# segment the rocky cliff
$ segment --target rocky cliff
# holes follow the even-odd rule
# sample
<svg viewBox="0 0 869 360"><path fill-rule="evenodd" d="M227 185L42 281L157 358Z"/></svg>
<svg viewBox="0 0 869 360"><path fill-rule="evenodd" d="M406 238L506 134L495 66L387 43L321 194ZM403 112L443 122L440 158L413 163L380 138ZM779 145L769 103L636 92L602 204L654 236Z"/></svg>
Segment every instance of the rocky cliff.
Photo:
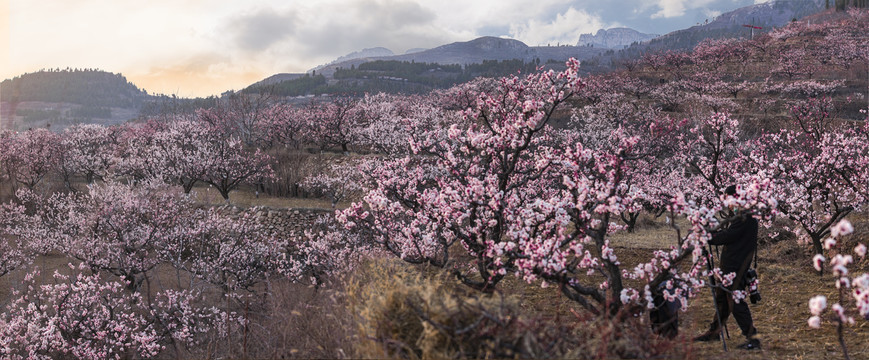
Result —
<svg viewBox="0 0 869 360"><path fill-rule="evenodd" d="M642 42L650 40L658 36L654 34L645 34L629 28L613 28L611 29L601 29L595 34L581 34L577 46L589 46L601 48L616 49L621 49L630 45L635 42Z"/></svg>

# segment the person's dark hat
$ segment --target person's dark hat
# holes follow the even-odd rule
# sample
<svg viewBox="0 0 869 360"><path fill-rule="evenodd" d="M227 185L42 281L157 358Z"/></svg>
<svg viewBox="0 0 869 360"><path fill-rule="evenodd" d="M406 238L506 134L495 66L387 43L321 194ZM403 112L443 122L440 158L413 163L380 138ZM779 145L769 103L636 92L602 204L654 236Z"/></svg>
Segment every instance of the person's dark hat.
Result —
<svg viewBox="0 0 869 360"><path fill-rule="evenodd" d="M736 194L736 185L731 185L727 187L724 192L725 195L735 196Z"/></svg>

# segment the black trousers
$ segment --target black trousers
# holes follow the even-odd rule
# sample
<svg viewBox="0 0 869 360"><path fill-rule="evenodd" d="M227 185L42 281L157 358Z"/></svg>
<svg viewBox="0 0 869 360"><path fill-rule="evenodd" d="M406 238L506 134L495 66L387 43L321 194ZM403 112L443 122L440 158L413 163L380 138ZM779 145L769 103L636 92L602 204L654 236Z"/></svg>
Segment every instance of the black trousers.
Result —
<svg viewBox="0 0 869 360"><path fill-rule="evenodd" d="M720 314L722 324L724 324L732 313L744 336L749 338L757 333L756 329L753 325L751 314L746 298L736 304L731 295L731 294L719 288L715 288L715 298ZM714 318L709 328L714 331L719 330L718 318Z"/></svg>

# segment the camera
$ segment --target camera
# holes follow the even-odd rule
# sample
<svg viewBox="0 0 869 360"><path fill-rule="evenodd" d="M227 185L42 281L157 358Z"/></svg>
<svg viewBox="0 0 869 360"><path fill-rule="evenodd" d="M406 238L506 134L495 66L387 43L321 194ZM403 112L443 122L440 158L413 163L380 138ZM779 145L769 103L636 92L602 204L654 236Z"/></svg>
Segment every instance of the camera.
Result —
<svg viewBox="0 0 869 360"><path fill-rule="evenodd" d="M758 287L758 278L756 270L751 268L746 272L745 279L748 286L749 296L751 304L756 304L761 301L761 296Z"/></svg>

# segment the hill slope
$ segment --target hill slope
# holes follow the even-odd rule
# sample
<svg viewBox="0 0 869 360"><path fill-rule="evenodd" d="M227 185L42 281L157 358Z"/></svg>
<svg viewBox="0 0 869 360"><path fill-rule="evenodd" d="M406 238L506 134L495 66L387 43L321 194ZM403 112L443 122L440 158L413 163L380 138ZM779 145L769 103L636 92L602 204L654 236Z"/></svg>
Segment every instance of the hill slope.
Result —
<svg viewBox="0 0 869 360"><path fill-rule="evenodd" d="M127 108L136 107L148 98L147 93L128 81L124 76L99 70L67 70L51 70L25 74L11 79L4 80L0 85L0 100L11 102L37 101L48 102L61 102L94 107L116 107Z"/></svg>
<svg viewBox="0 0 869 360"><path fill-rule="evenodd" d="M16 129L47 126L51 124L66 126L74 123L83 122L118 123L135 117L140 107L152 97L128 81L123 75L92 69L67 69L63 70L45 70L4 80L0 85L0 129Z"/></svg>
<svg viewBox="0 0 869 360"><path fill-rule="evenodd" d="M392 61L402 61L458 65L477 64L489 61L520 60L526 62L538 61L544 63L548 61L564 61L571 57L582 60L601 54L606 49L570 46L551 46L531 47L518 40L494 37L483 37L465 42L457 42L444 45L431 49L400 55L358 58L346 61L335 62L316 71L328 77L332 77L338 68L346 69L358 66L363 63L377 60Z"/></svg>
<svg viewBox="0 0 869 360"><path fill-rule="evenodd" d="M632 57L650 50L684 50L692 48L705 39L710 38L748 38L751 34L751 30L743 26L748 24L764 28L754 32L768 32L774 28L781 27L792 21L824 10L824 0L774 0L769 2L747 6L722 14L709 23L690 27L690 28L676 31L660 36L645 43L635 44L619 52L624 57Z"/></svg>

